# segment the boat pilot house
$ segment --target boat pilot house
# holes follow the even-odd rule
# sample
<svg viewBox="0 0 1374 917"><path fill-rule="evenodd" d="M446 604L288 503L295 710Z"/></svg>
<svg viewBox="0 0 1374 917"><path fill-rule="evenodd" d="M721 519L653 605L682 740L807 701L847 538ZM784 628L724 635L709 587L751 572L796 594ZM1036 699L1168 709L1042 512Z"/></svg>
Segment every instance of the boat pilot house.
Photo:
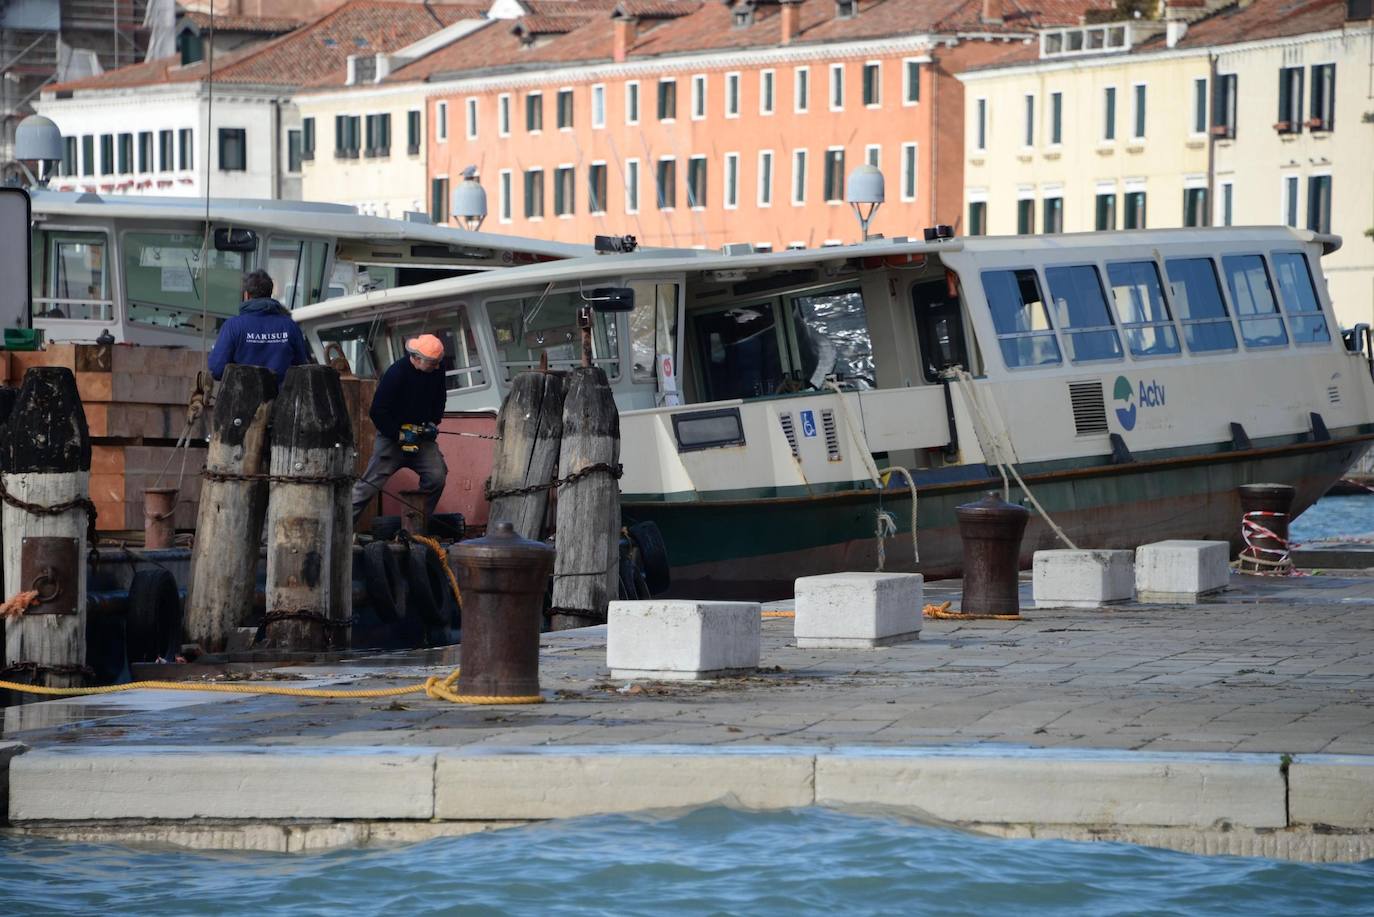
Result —
<svg viewBox="0 0 1374 917"><path fill-rule="evenodd" d="M873 567L882 550L888 567L940 575L958 571L960 552L953 508L995 488L1023 500L1014 470L1051 516L1084 547L1124 547L1122 518L1131 518L1131 539L1238 538L1237 484L1272 481L1294 484L1300 512L1342 474L1374 433L1367 328L1340 333L1327 296L1320 258L1340 245L1338 238L1284 228L1220 228L1007 238L898 239L769 254L734 245L724 252L650 251L575 258L335 300L295 312L317 352L343 353L356 373L372 374L401 354L403 340L423 330L445 339L450 411L466 419L493 417L516 374L544 366L554 371L580 363L579 308L593 306L592 356L611 381L621 413L622 508L627 521L653 520L664 534L676 592L701 596L787 594L796 575ZM1035 515L1022 546L1028 554L1055 541ZM620 294L629 312L596 310L608 291Z"/></svg>

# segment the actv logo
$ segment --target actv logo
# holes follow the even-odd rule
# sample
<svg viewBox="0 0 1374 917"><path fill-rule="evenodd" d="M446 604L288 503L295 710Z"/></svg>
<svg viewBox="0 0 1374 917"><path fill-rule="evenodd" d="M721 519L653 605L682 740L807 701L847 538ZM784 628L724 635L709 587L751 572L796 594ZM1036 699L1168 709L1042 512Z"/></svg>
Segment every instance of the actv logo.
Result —
<svg viewBox="0 0 1374 917"><path fill-rule="evenodd" d="M1138 392L1135 385L1124 376L1118 376L1114 385L1113 400L1120 403L1115 410L1118 421L1124 430L1131 431L1137 423L1137 408L1151 408L1165 406L1165 386L1152 379L1148 385L1143 381L1139 383Z"/></svg>

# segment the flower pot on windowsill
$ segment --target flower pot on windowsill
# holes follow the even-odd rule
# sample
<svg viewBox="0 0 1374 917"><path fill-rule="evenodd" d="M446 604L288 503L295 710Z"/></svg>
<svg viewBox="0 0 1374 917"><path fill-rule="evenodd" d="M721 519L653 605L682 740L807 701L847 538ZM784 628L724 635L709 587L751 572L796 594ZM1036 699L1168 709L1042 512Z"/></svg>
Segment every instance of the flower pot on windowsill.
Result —
<svg viewBox="0 0 1374 917"><path fill-rule="evenodd" d="M1213 137L1224 139L1230 137L1230 128L1226 125L1213 125L1210 132Z"/></svg>
<svg viewBox="0 0 1374 917"><path fill-rule="evenodd" d="M1330 131L1330 125L1324 119L1318 118L1311 118L1306 122L1306 126L1311 130L1316 131Z"/></svg>
<svg viewBox="0 0 1374 917"><path fill-rule="evenodd" d="M1289 121L1278 121L1273 126L1276 131L1280 133L1292 132L1292 123Z"/></svg>

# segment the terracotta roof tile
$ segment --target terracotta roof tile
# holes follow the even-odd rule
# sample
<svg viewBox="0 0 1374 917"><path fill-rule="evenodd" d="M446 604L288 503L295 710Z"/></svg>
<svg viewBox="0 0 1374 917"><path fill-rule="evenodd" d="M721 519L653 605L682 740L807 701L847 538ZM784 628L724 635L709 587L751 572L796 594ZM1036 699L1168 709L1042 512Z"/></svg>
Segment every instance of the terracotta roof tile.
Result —
<svg viewBox="0 0 1374 917"><path fill-rule="evenodd" d="M1346 17L1346 0L1255 0L1247 6L1234 5L1221 10L1192 24L1176 47L1193 47L1229 44L1341 29ZM1162 44L1162 39L1156 39L1156 43Z"/></svg>
<svg viewBox="0 0 1374 917"><path fill-rule="evenodd" d="M690 0L620 0L615 7L615 15L643 20L656 19L673 19L688 15L698 10L701 4Z"/></svg>
<svg viewBox="0 0 1374 917"><path fill-rule="evenodd" d="M512 28L513 33L531 35L561 35L572 31L586 21L584 17L541 15L536 14L520 18Z"/></svg>
<svg viewBox="0 0 1374 917"><path fill-rule="evenodd" d="M223 15L217 14L213 21L213 28L226 32L243 32L274 35L291 31L303 25L301 20L288 18ZM211 17L205 12L192 11L184 14L182 19L194 23L201 31L211 28Z"/></svg>

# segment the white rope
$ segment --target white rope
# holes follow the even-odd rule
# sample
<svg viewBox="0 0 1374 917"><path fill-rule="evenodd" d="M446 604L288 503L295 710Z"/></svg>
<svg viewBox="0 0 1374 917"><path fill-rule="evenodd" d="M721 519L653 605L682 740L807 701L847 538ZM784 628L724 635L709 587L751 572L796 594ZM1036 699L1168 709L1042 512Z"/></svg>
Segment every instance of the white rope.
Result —
<svg viewBox="0 0 1374 917"><path fill-rule="evenodd" d="M990 450L985 446L985 452L991 451L991 458L996 464L1004 482L1004 500L1010 496L1006 473L1009 472L1034 508L1059 539L1071 549L1078 550L1077 546L1043 508L1016 468L1014 460L1007 460L1006 454L1014 456L1009 443L1004 444L993 430L974 387L969 372L954 366L944 374L948 377L953 378L959 385L966 402L970 405L975 425L986 428L979 431L980 444L984 441L983 433L987 432L987 440ZM1000 425L1005 431L1005 424ZM998 420L1003 419L997 414ZM997 413L994 405L993 412Z"/></svg>

